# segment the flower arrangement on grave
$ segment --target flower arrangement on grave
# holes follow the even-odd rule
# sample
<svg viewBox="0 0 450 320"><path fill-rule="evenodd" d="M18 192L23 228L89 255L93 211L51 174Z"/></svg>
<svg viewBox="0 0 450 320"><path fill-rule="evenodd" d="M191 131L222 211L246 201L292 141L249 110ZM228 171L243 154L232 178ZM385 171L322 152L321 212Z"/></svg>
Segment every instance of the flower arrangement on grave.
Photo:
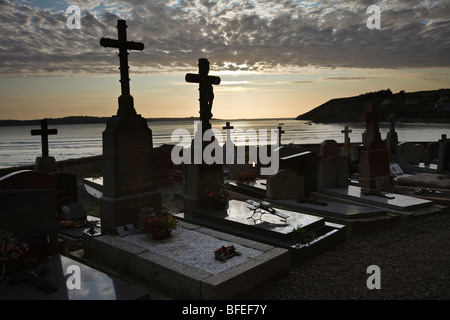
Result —
<svg viewBox="0 0 450 320"><path fill-rule="evenodd" d="M6 275L7 268L11 269L11 265L13 270L7 270L12 272L16 269L21 268L17 264L19 263L29 250L28 246L23 242L17 240L12 233L7 230L5 226L2 226L0 230L0 261L1 265L0 276L0 280Z"/></svg>
<svg viewBox="0 0 450 320"><path fill-rule="evenodd" d="M167 208L163 207L161 212L148 217L142 218L142 222L141 231L146 234L150 238L158 240L165 239L170 237L172 230L176 229L178 225L177 219L171 214Z"/></svg>
<svg viewBox="0 0 450 320"><path fill-rule="evenodd" d="M222 261L225 261L230 258L237 255L240 255L240 253L236 251L236 248L232 245L228 246L222 246L214 251L215 257L215 259Z"/></svg>
<svg viewBox="0 0 450 320"><path fill-rule="evenodd" d="M252 182L256 180L256 173L252 172L246 172L239 174L236 178L236 182Z"/></svg>

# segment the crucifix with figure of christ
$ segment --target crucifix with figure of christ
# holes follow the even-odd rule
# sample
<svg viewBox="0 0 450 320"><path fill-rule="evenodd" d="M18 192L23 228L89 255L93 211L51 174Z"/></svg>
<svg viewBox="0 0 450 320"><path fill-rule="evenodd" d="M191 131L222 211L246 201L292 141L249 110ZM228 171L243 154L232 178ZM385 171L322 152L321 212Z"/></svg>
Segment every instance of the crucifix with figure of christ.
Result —
<svg viewBox="0 0 450 320"><path fill-rule="evenodd" d="M192 74L188 73L185 77L186 82L195 83L199 83L199 91L200 113L200 118L202 122L203 130L210 129L211 125L209 121L213 115L211 113L214 96L213 89L212 85L219 85L222 78L215 76L209 76L209 61L204 58L200 58L198 64L199 70L199 74Z"/></svg>
<svg viewBox="0 0 450 320"><path fill-rule="evenodd" d="M103 38L100 39L100 45L104 47L119 48L120 68L121 95L119 98L119 106L118 115L127 114L136 114L134 108L133 99L130 94L128 56L128 50L137 50L141 51L145 48L143 43L131 41L127 41L126 29L127 27L125 20L117 20L118 40Z"/></svg>

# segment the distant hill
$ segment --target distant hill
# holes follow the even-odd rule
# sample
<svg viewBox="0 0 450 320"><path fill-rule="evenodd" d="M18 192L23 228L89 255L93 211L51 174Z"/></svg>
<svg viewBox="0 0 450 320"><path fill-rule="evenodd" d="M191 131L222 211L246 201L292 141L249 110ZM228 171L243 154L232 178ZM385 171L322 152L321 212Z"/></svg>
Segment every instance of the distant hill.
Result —
<svg viewBox="0 0 450 320"><path fill-rule="evenodd" d="M367 93L352 97L332 99L308 112L298 116L296 120L307 120L319 123L327 123L336 122L340 123L353 122L360 122L364 121L363 115L365 102L370 100L378 102L378 110L386 121L392 112L400 122L437 122L450 123L450 89L442 89L431 91L408 92L400 91L399 93L393 94L390 89Z"/></svg>
<svg viewBox="0 0 450 320"><path fill-rule="evenodd" d="M48 125L73 124L86 124L105 123L112 117L103 117L81 116L68 116L70 117L56 118L48 118ZM0 126L15 126L40 125L40 119L38 120L0 120ZM170 121L191 120L195 117L189 117L187 118L148 118L147 121Z"/></svg>

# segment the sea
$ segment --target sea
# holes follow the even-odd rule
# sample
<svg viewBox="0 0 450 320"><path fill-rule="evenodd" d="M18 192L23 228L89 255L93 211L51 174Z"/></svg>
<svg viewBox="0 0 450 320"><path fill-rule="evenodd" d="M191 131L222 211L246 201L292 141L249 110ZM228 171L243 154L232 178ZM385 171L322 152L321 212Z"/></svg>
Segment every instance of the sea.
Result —
<svg viewBox="0 0 450 320"><path fill-rule="evenodd" d="M227 132L224 128L228 120L233 128L229 130L230 138L239 144L239 138L251 129L258 133L262 130L267 132L269 137L272 130L277 130L281 126L281 144L319 144L326 140L335 140L339 143L344 142L344 135L341 131L347 126L353 131L349 135L351 143L362 143L362 135L365 130L365 123L332 123L324 124L292 119L253 119L221 120L215 119L210 121L219 141L226 141ZM81 124L53 125L49 123L49 129L58 129L57 135L49 135L49 155L54 157L58 161L100 155L102 154L102 132L106 129L106 124ZM31 136L31 130L40 128L36 126L0 126L0 168L5 168L30 165L34 164L36 157L42 156L40 136ZM153 146L157 147L166 144L180 144L185 138L192 139L196 128L196 122L192 120L179 120L147 121L153 135ZM437 141L445 134L450 137L450 124L414 123L396 123L395 128L400 142L426 142ZM389 123L379 123L381 138L385 140L389 127Z"/></svg>

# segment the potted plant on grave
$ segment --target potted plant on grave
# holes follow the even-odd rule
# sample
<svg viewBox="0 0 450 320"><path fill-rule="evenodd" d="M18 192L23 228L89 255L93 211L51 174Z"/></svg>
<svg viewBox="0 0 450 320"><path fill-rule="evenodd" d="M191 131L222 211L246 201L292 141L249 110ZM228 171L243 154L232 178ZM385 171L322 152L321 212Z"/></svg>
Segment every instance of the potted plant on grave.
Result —
<svg viewBox="0 0 450 320"><path fill-rule="evenodd" d="M142 218L141 232L146 233L149 238L157 240L167 239L171 236L172 230L176 229L178 225L177 219L170 213L168 209L164 207L161 212L147 217Z"/></svg>
<svg viewBox="0 0 450 320"><path fill-rule="evenodd" d="M5 226L0 227L0 281L7 274L13 273L22 269L21 263L23 258L29 250L28 246L23 242L19 241L14 237L12 233L7 230Z"/></svg>

